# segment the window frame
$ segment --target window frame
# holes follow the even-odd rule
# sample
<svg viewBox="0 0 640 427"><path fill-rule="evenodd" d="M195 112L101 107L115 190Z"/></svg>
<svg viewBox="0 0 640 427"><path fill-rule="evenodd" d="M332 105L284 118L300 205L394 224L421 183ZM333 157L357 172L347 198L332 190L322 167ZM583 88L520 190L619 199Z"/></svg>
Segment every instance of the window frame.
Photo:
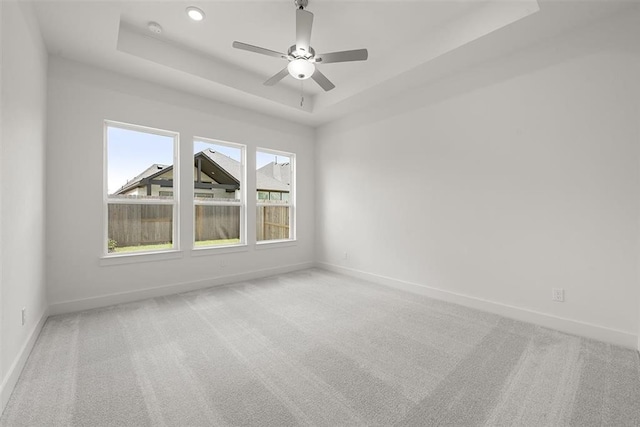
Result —
<svg viewBox="0 0 640 427"><path fill-rule="evenodd" d="M258 236L257 229L254 237L257 246L268 245L280 245L292 242L296 242L297 238L296 216L297 212L296 207L296 181L297 177L296 170L296 153L267 148L255 147L255 156L257 161L258 152L279 156L289 157L291 178L289 188L289 201L280 200L285 203L272 204L263 202L258 198L257 177L257 172L258 168L256 163L256 173L255 177L256 193L255 201L256 215L258 207L265 206L289 206L289 239L262 240L258 241ZM267 201L271 200L271 191L269 191L269 198Z"/></svg>
<svg viewBox="0 0 640 427"><path fill-rule="evenodd" d="M191 147L192 157L195 156L195 141L211 144L219 145L240 150L241 163L240 178L240 202L229 202L217 200L198 200L196 197L196 190L193 181L190 187L193 205L193 220L192 247L192 251L214 251L247 246L247 150L247 146L244 144L204 137L194 136L191 142ZM202 246L196 246L196 206L240 206L240 239L239 243Z"/></svg>
<svg viewBox="0 0 640 427"><path fill-rule="evenodd" d="M180 136L179 132L105 119L103 125L103 225L102 258L121 258L134 256L138 257L146 255L163 254L174 252L180 252L180 220L179 216L180 194ZM124 199L110 198L108 190L108 144L108 131L109 127L173 138L173 199ZM172 248L162 249L117 253L108 251L109 231L109 204L154 205L172 205Z"/></svg>

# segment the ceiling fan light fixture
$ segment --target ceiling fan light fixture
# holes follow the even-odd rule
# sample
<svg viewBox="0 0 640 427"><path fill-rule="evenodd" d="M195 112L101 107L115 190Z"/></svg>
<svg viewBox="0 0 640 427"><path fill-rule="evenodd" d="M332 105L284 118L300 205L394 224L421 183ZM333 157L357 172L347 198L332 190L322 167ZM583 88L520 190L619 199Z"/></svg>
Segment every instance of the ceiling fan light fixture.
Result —
<svg viewBox="0 0 640 427"><path fill-rule="evenodd" d="M205 16L204 12L200 9L196 7L192 6L186 8L186 12L187 14L192 20L197 21L201 21L203 20Z"/></svg>
<svg viewBox="0 0 640 427"><path fill-rule="evenodd" d="M287 68L291 76L299 80L304 80L310 78L314 74L315 70L315 64L304 59L295 59L289 63Z"/></svg>

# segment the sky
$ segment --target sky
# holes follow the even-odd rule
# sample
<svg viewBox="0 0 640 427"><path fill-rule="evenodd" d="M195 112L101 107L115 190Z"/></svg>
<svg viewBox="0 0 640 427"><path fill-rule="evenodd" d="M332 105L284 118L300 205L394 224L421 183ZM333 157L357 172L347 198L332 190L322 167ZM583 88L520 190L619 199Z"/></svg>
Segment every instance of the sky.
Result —
<svg viewBox="0 0 640 427"><path fill-rule="evenodd" d="M108 193L111 194L153 164L171 165L173 161L173 137L141 132L109 126L107 130L107 139ZM208 148L211 148L240 162L241 149L197 140L194 143L194 154ZM276 161L280 163L290 162L290 157L261 152L256 152L256 165L258 169L271 162Z"/></svg>
<svg viewBox="0 0 640 427"><path fill-rule="evenodd" d="M109 126L107 130L107 142L108 193L111 194L153 164L171 165L173 161L173 145L174 139L170 137L118 128Z"/></svg>

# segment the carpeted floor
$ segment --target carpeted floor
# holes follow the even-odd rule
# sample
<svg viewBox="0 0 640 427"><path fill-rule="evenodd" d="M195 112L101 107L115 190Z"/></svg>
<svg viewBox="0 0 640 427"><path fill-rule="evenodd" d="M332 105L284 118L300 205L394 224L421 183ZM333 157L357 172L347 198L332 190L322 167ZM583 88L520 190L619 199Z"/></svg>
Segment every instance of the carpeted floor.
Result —
<svg viewBox="0 0 640 427"><path fill-rule="evenodd" d="M1 426L92 426L331 425L405 425L640 426L640 364L637 352L565 334L319 270L309 270L266 279L50 318L43 330L0 422Z"/></svg>

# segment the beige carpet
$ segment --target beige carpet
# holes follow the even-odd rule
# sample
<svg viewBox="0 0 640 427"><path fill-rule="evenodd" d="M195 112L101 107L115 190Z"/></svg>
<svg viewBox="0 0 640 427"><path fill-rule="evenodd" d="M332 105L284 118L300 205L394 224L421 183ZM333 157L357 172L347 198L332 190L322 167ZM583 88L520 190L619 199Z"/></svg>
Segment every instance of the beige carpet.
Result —
<svg viewBox="0 0 640 427"><path fill-rule="evenodd" d="M49 318L0 422L4 426L165 426L255 425L260 426L316 425L405 425L640 426L640 366L638 352L584 339L319 270L311 270L234 285Z"/></svg>

